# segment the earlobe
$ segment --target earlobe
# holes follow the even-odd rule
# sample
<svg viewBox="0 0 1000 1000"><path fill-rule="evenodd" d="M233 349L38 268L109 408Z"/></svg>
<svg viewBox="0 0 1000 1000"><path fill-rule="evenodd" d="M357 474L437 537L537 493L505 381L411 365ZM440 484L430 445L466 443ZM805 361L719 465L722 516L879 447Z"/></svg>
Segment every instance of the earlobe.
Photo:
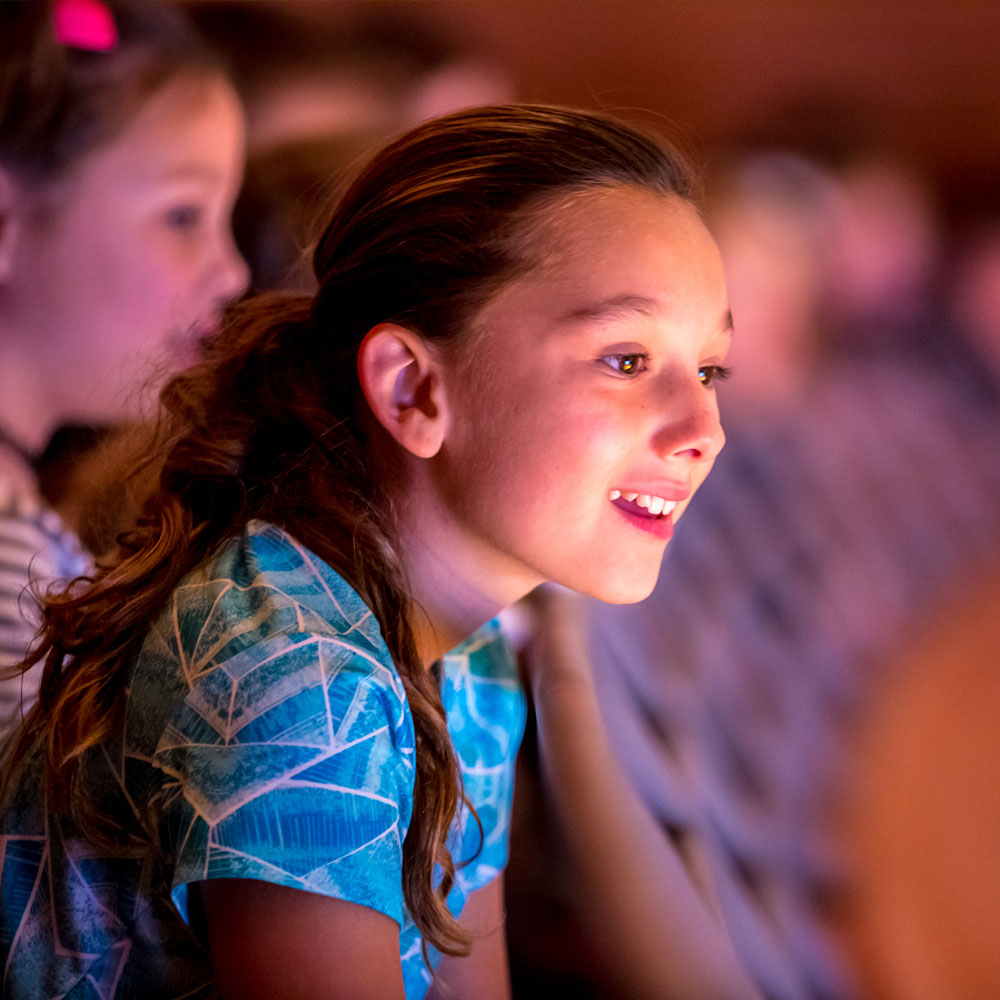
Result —
<svg viewBox="0 0 1000 1000"><path fill-rule="evenodd" d="M376 419L400 445L417 457L430 458L437 454L443 442L446 412L440 364L424 339L409 329L395 324L385 323L374 327L366 336L359 351L358 362L360 384L366 400Z"/></svg>

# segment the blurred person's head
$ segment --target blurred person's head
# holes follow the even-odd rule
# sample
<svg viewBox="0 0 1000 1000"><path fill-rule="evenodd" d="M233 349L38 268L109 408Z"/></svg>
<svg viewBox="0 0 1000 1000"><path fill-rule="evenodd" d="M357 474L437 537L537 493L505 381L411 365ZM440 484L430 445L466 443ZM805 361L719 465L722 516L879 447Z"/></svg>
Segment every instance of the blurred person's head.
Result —
<svg viewBox="0 0 1000 1000"><path fill-rule="evenodd" d="M995 722L1000 698L1000 673L995 669L1000 627L995 611L1000 595L1000 577L995 568L984 575L974 572L927 613L883 670L862 714L855 722L846 759L851 777L834 815L848 880L841 890L833 926L859 976L866 1000L985 1000L1000 996L1000 955L995 944L995 928L1000 917L1000 857L995 846L1000 818L1000 794L996 779L1000 763L1000 729Z"/></svg>
<svg viewBox="0 0 1000 1000"><path fill-rule="evenodd" d="M158 364L175 364L188 360L198 339L215 331L223 304L243 289L246 269L232 242L229 219L241 178L244 154L243 116L236 94L218 61L167 4L76 0L30 3L0 0L0 403L0 427L27 447L37 450L56 426L67 421L102 422L119 416L131 385Z"/></svg>
<svg viewBox="0 0 1000 1000"><path fill-rule="evenodd" d="M233 213L233 228L237 243L250 268L251 284L255 291L280 290L310 292L315 290L316 283L309 252L319 235L321 222L328 213L335 192L364 154L377 147L378 143L369 133L352 133L303 138L254 152L248 156L245 180Z"/></svg>
<svg viewBox="0 0 1000 1000"><path fill-rule="evenodd" d="M843 346L849 350L910 350L928 322L928 306L940 263L940 238L937 212L932 192L922 178L900 163L871 155L851 162L838 174L846 197L837 227L830 233L835 253L832 263L833 301L837 311L837 322L848 340Z"/></svg>
<svg viewBox="0 0 1000 1000"><path fill-rule="evenodd" d="M456 110L511 101L514 92L506 73L492 61L454 44L442 29L392 7L362 7L343 13L328 7L306 10L234 0L207 1L193 11L196 22L212 41L229 54L248 114L248 161L245 181L233 215L237 244L249 263L254 290L312 290L315 283L308 260L308 251L318 236L317 221L324 217L341 182L389 136ZM230 30L234 17L239 19L240 33Z"/></svg>
<svg viewBox="0 0 1000 1000"><path fill-rule="evenodd" d="M297 6L230 0L205 0L190 11L198 27L221 49L229 54L247 111L250 154L267 153L299 142L320 142L333 137L367 134L379 142L420 122L458 109L508 101L516 95L507 73L487 53L467 51L455 43L441 27L411 15L402 7L390 4ZM239 22L240 31L232 31L234 20Z"/></svg>
<svg viewBox="0 0 1000 1000"><path fill-rule="evenodd" d="M969 242L961 253L955 266L951 290L951 310L956 326L972 347L976 354L976 360L987 367L987 372L981 373L994 383L1000 383L1000 219L981 229Z"/></svg>
<svg viewBox="0 0 1000 1000"><path fill-rule="evenodd" d="M829 232L840 203L838 187L832 176L807 159L786 151L750 155L733 162L719 179L718 194L710 209L709 223L722 251L733 314L739 331L730 354L737 376L726 390L732 401L755 406L780 406L802 388L821 351L821 329L829 266Z"/></svg>

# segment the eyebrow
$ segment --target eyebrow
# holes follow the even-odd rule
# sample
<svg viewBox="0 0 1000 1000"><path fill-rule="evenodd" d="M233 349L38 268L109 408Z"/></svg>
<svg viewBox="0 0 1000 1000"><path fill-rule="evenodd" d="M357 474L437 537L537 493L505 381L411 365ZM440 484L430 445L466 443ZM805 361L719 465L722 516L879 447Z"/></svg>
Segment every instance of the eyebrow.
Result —
<svg viewBox="0 0 1000 1000"><path fill-rule="evenodd" d="M663 304L657 300L644 296L632 294L621 294L576 307L559 316L559 323L570 323L584 321L614 320L634 315L649 317L660 315L665 311ZM727 310L723 318L722 333L732 333L734 328L731 310Z"/></svg>
<svg viewBox="0 0 1000 1000"><path fill-rule="evenodd" d="M662 303L644 296L629 294L613 296L573 308L559 317L560 322L569 323L581 321L610 320L637 314L648 317L663 313Z"/></svg>
<svg viewBox="0 0 1000 1000"><path fill-rule="evenodd" d="M223 172L219 168L195 164L179 164L170 168L161 175L163 179L170 181L197 179L213 181L221 176Z"/></svg>

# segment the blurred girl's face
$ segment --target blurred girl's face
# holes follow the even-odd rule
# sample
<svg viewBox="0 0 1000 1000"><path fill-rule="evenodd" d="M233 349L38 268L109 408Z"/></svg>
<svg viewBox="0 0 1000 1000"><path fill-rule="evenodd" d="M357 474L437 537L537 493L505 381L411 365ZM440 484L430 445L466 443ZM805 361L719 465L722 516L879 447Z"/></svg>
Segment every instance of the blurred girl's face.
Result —
<svg viewBox="0 0 1000 1000"><path fill-rule="evenodd" d="M496 588L501 603L549 579L616 604L640 600L651 591L674 524L711 467L723 443L715 386L732 337L720 254L694 209L685 201L629 188L577 192L545 210L530 236L533 270L506 286L477 316L465 356L453 369L449 387L449 430L436 461L436 488L448 511L434 547L485 590Z"/></svg>
<svg viewBox="0 0 1000 1000"><path fill-rule="evenodd" d="M70 174L42 192L28 191L33 203L17 245L15 279L11 287L19 331L36 345L38 364L45 364L54 422L70 419L97 421L115 418L128 395L131 382L150 373L154 362L176 366L189 360L197 339L215 330L223 303L243 290L248 274L231 238L230 213L241 182L245 154L243 114L233 88L221 78L178 78L153 95L115 140L84 159Z"/></svg>

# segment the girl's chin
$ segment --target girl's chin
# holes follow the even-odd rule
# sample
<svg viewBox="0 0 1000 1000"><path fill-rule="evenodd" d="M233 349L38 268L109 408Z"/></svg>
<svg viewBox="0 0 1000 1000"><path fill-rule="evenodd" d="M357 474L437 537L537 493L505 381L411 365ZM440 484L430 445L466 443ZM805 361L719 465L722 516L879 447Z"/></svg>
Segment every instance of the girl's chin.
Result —
<svg viewBox="0 0 1000 1000"><path fill-rule="evenodd" d="M635 572L624 574L620 571L609 575L587 587L571 588L608 604L617 605L635 604L644 600L650 596L656 584L659 574L658 564L655 572L642 572L637 566Z"/></svg>
<svg viewBox="0 0 1000 1000"><path fill-rule="evenodd" d="M218 323L213 321L205 321L183 331L172 331L165 340L165 349L167 364L178 370L189 367L198 361L202 355L203 345L218 333Z"/></svg>

